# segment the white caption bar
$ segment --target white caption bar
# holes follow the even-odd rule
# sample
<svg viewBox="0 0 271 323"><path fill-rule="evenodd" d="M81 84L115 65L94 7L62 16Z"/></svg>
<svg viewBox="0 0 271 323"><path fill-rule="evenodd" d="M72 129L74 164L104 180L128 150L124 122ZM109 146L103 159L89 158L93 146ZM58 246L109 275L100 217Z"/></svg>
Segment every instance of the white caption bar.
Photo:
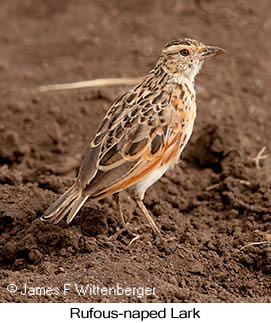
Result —
<svg viewBox="0 0 271 323"><path fill-rule="evenodd" d="M52 304L25 304L5 303L0 305L1 317L1 322L26 322L30 323L57 322L122 322L145 322L145 323L157 321L162 322L190 322L215 323L244 322L249 323L262 322L270 322L270 316L271 304L183 304L181 303L177 304L131 303L100 303L86 304L82 303Z"/></svg>

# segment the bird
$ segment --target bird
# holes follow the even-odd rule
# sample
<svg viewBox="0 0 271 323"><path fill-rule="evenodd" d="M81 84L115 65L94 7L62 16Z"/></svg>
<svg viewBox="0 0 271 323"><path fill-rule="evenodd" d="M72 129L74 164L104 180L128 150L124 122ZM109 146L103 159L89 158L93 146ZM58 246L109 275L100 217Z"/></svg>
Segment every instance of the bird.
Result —
<svg viewBox="0 0 271 323"><path fill-rule="evenodd" d="M65 217L67 224L71 222L83 205L88 199L98 201L112 194L116 204L118 220L125 229L126 225L118 193L126 189L134 199L155 235L161 235L160 231L144 204L143 200L146 190L159 179L167 170L171 169L179 162L180 156L188 142L192 133L197 110L196 105L195 78L205 61L210 58L226 52L223 48L212 46L206 46L202 42L188 38L170 40L164 47L155 66L143 79L140 83L115 99L107 112L82 161L75 183L46 210L40 219L56 224Z"/></svg>

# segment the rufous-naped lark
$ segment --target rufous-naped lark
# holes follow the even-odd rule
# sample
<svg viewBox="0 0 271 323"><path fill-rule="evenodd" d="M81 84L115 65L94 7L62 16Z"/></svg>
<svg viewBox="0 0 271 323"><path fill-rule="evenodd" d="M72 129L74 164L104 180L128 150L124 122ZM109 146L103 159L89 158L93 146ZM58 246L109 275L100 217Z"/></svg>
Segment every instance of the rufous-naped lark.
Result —
<svg viewBox="0 0 271 323"><path fill-rule="evenodd" d="M219 47L207 46L198 41L186 38L171 41L165 45L156 65L140 84L118 97L112 104L104 118L82 162L75 184L47 209L41 219L57 223L67 215L66 223L70 223L87 199L99 200L111 194L115 197L119 220L125 228L125 223L119 198L119 192L126 189L131 193L155 234L160 234L160 232L142 201L146 190L162 176L165 172L176 164L192 133L196 112L194 80L205 60L211 57L226 52Z"/></svg>

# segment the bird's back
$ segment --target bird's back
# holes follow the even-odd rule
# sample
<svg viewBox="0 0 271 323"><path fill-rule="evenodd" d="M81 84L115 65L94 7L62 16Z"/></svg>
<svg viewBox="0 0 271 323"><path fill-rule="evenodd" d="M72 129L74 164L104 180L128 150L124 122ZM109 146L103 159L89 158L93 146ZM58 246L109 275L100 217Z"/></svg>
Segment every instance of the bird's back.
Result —
<svg viewBox="0 0 271 323"><path fill-rule="evenodd" d="M127 188L132 187L146 178L152 177L151 183L160 176L153 176L152 169L162 167L163 171L157 172L162 174L171 166L176 163L182 150L190 137L196 112L195 97L192 85L182 84L177 84L167 75L153 70L140 84L115 100L102 122L100 127L90 146L90 150L98 149L99 153L94 156L91 162L95 163L96 171L95 175L89 180L89 173L83 173L81 169L89 169L89 166L82 164L78 180L85 185L84 193L93 199L98 199Z"/></svg>

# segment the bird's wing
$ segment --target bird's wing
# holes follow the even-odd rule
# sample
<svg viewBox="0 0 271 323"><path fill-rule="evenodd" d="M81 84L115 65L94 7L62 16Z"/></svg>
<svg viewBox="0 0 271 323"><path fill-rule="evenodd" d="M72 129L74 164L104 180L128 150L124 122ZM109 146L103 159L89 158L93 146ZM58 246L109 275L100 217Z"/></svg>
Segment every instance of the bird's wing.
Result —
<svg viewBox="0 0 271 323"><path fill-rule="evenodd" d="M115 101L106 115L86 155L79 172L78 180L87 195L93 198L100 198L129 187L133 185L146 176L154 169L165 163L169 162L178 150L181 143L184 139L184 133L181 128L180 116L171 104L171 94L165 91L151 91L139 85Z"/></svg>

